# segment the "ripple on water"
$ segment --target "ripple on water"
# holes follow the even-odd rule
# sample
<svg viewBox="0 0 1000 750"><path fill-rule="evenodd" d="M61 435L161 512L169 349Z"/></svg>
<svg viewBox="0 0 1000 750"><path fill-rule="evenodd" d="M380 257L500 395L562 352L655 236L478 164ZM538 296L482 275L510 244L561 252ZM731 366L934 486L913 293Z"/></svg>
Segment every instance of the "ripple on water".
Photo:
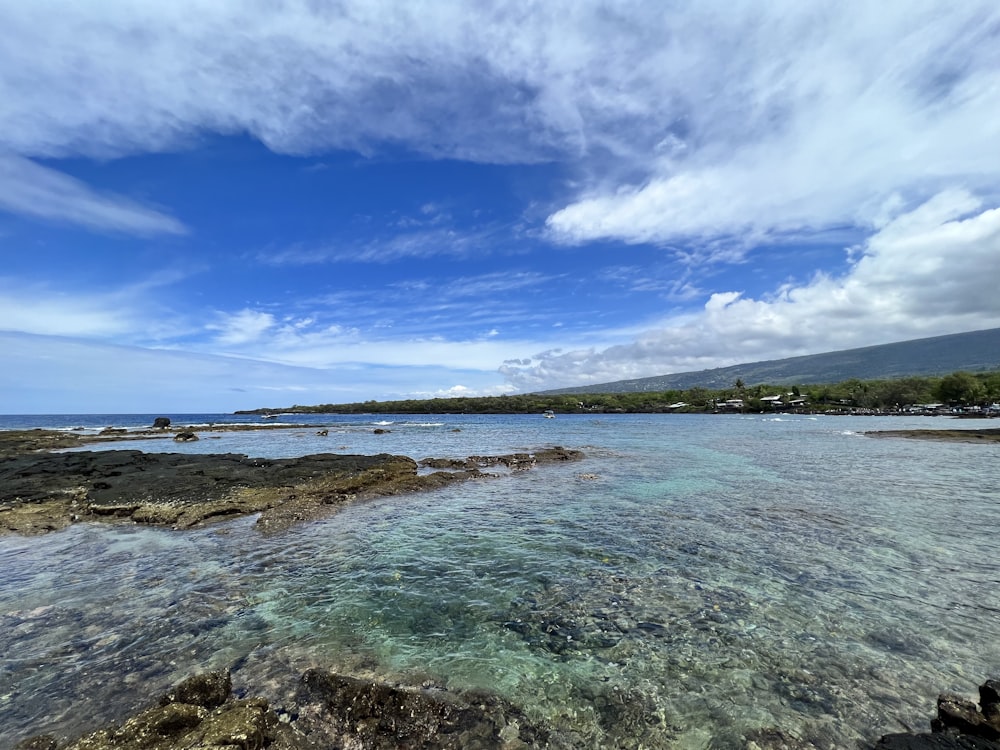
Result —
<svg viewBox="0 0 1000 750"><path fill-rule="evenodd" d="M451 431L459 422L391 429L392 452L434 456L453 439L457 456L481 451L493 439L513 449L550 442L591 446L586 462L349 507L337 516L262 539L250 519L186 533L122 527L78 526L40 539L0 539L0 654L0 714L4 741L40 724L66 733L80 728L73 706L95 723L114 717L196 668L235 665L239 687L280 696L290 673L313 665L451 687L495 689L579 740L580 747L728 747L754 728L778 726L821 747L843 746L907 724L923 725L938 690L970 691L1000 661L998 563L988 555L996 499L982 477L982 458L952 446L867 440L840 434L857 424L849 420L776 422L624 417L620 420L473 420L461 425L468 452Z"/></svg>

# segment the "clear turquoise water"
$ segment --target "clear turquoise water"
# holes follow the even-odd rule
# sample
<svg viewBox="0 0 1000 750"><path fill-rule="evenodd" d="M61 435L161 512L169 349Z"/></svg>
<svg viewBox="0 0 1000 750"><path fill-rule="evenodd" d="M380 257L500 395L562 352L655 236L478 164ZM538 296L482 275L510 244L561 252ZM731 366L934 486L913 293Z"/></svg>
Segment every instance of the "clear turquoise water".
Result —
<svg viewBox="0 0 1000 750"><path fill-rule="evenodd" d="M198 669L231 666L238 689L282 699L296 671L317 664L361 675L458 688L491 687L555 726L580 747L727 748L757 728L779 727L820 747L850 747L907 726L924 728L942 689L971 694L983 679L1000 674L1000 556L996 553L998 493L995 482L1000 447L866 438L861 430L909 427L975 427L979 424L912 418L626 415L541 417L388 417L390 434L373 435L373 418L326 418L332 433L323 439L313 429L227 434L193 444L151 443L145 449L213 451L282 457L322 451L400 453L416 457L500 453L555 444L584 449L587 460L416 495L355 505L330 518L269 538L257 534L251 518L189 532L82 525L37 539L0 538L0 748L29 732L79 733L146 703L168 685Z"/></svg>

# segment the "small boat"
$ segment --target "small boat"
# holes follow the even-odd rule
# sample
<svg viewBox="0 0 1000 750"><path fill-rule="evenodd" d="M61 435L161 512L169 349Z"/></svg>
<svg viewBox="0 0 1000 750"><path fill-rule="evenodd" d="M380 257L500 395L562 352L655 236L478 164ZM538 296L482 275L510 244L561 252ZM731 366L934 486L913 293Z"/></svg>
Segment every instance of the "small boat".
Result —
<svg viewBox="0 0 1000 750"><path fill-rule="evenodd" d="M278 418L279 414L263 414L262 417L264 419L274 419Z"/></svg>
<svg viewBox="0 0 1000 750"><path fill-rule="evenodd" d="M551 419L555 417L555 413L551 410L547 410L543 412L543 416L544 418Z"/></svg>

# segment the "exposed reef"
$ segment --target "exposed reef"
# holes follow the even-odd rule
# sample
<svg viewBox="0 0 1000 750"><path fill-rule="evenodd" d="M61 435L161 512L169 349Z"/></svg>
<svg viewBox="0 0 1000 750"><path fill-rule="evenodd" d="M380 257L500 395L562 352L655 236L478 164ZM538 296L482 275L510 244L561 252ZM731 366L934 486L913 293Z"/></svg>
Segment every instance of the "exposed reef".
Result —
<svg viewBox="0 0 1000 750"><path fill-rule="evenodd" d="M870 431L863 433L868 436L880 438L902 438L970 443L995 443L1000 442L1000 428L988 429L914 429Z"/></svg>
<svg viewBox="0 0 1000 750"><path fill-rule="evenodd" d="M78 521L130 522L184 529L214 520L259 513L258 527L264 531L277 531L297 522L327 515L340 506L356 500L432 489L458 481L495 476L481 471L485 467L502 465L525 470L541 463L579 459L581 452L550 447L530 454L471 458L456 462L427 459L428 465L436 468L447 462L449 470L420 474L417 462L405 456L382 454L372 456L323 453L288 459L251 458L240 454L145 453L137 450L118 450L39 453L38 449L67 448L79 443L71 434L30 431L18 442L11 433L0 434L0 533L36 534L56 530Z"/></svg>

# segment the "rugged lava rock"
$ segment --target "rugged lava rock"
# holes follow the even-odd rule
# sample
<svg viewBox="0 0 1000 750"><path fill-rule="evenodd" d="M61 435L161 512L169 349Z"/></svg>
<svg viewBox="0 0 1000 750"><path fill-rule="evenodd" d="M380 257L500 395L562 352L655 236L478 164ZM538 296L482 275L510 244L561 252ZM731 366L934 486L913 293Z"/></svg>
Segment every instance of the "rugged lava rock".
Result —
<svg viewBox="0 0 1000 750"><path fill-rule="evenodd" d="M531 454L471 458L458 463L460 470L418 474L418 465L412 458L384 453L372 456L323 453L288 459L251 458L240 454L145 453L137 450L84 451L61 453L26 452L77 444L75 436L32 431L21 434L20 443L0 435L0 532L35 534L58 529L78 521L130 522L184 528L223 518L260 513L260 530L275 531L297 522L327 515L339 506L355 500L431 489L458 481L486 476L479 467L503 465L512 468L530 468L539 464L580 459L581 452L550 447Z"/></svg>
<svg viewBox="0 0 1000 750"><path fill-rule="evenodd" d="M1000 442L1000 429L993 428L989 429L912 429L868 431L865 435L878 438L902 438L928 440L936 440L969 443L993 443Z"/></svg>
<svg viewBox="0 0 1000 750"><path fill-rule="evenodd" d="M528 719L519 709L496 695L483 692L459 693L393 685L334 674L314 668L301 677L293 704L276 710L263 698L235 699L231 693L231 679L228 671L195 675L178 685L153 706L119 724L103 728L60 748L52 736L39 735L23 740L15 750L178 750L189 748L204 750L327 750L335 747L356 750L394 750L401 747L416 750L518 750L548 746L549 731Z"/></svg>

